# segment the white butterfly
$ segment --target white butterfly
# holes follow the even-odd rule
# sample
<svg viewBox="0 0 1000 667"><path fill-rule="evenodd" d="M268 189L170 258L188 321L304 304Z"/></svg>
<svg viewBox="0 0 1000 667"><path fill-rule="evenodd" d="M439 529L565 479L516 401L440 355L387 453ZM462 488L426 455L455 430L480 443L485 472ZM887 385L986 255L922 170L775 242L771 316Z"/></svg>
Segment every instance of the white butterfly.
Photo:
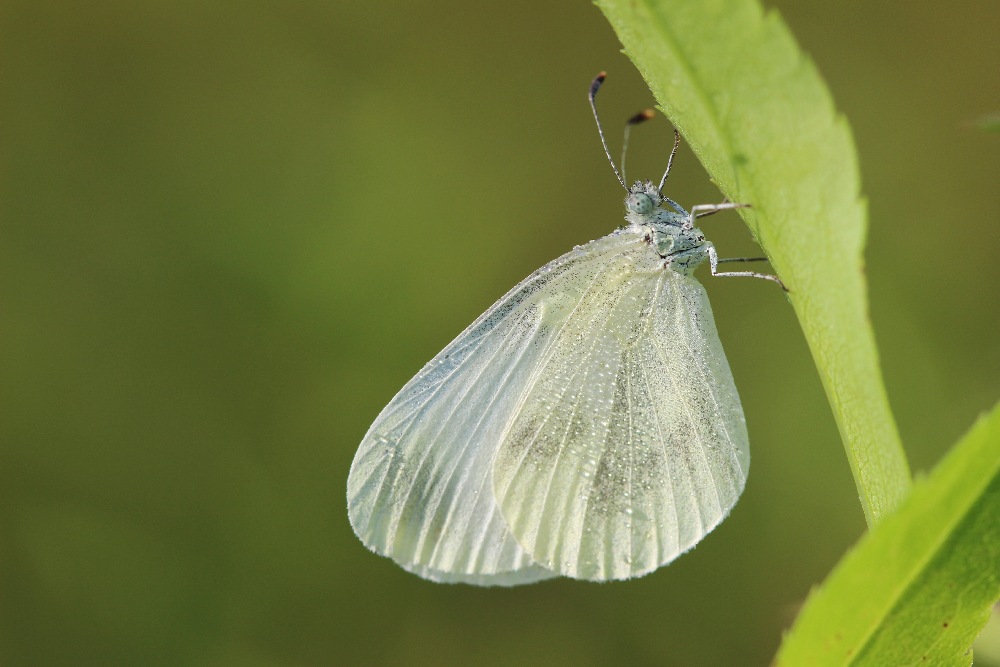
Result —
<svg viewBox="0 0 1000 667"><path fill-rule="evenodd" d="M690 549L726 517L744 488L749 465L748 439L742 408L703 287L690 273L707 258L713 275L779 278L751 272L718 272L718 254L694 223L696 217L743 205L728 203L695 207L689 212L661 194L680 138L675 132L674 148L659 187L647 181L626 188L626 227L575 249L537 270L494 304L412 378L378 416L358 448L347 484L351 526L367 547L428 580L485 585L516 585L558 576L600 581L645 575ZM596 119L595 95L604 79L603 72L591 85L590 102ZM630 126L651 116L648 112L631 119Z"/></svg>

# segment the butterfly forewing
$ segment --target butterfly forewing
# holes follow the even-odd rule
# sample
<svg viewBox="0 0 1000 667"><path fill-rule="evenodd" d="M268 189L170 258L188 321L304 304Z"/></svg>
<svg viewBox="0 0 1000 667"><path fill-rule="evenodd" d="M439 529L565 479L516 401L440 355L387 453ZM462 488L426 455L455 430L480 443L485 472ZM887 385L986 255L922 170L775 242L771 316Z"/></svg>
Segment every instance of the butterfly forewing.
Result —
<svg viewBox="0 0 1000 667"><path fill-rule="evenodd" d="M541 379L531 387L494 460L493 487L504 517L519 543L542 565L566 576L597 580L628 578L652 571L691 547L724 518L742 491L749 462L746 430L736 390L720 344L704 289L693 279L666 268L647 250L644 254L622 254L631 269L604 273L604 279L568 318L539 374Z"/></svg>
<svg viewBox="0 0 1000 667"><path fill-rule="evenodd" d="M519 569L489 574L482 574L458 572L448 572L417 566L403 564L404 569L423 578L440 583L462 583L483 586L513 586L533 583L558 576L558 574L539 565L525 565Z"/></svg>
<svg viewBox="0 0 1000 667"><path fill-rule="evenodd" d="M424 577L440 581L511 585L556 575L538 567L508 529L493 496L491 478L492 462L501 440L553 352L553 343L569 323L576 322L580 304L587 301L610 262L618 261L625 249L643 246L636 234L615 233L569 252L531 275L496 303L421 370L384 409L366 435L353 462L348 483L349 514L353 528L368 547Z"/></svg>

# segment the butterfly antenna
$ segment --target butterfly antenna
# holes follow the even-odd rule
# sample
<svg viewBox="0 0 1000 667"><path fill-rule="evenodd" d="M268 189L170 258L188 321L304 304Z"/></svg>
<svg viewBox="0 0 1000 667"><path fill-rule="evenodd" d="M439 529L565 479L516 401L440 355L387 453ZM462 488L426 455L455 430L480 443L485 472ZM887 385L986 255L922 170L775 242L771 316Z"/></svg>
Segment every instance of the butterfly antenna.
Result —
<svg viewBox="0 0 1000 667"><path fill-rule="evenodd" d="M627 192L628 188L618 168L615 164L610 154L595 104L595 98L598 91L606 78L606 72L601 72L595 78L590 86L589 95L589 100L598 129L602 145L605 153L619 182Z"/></svg>
<svg viewBox="0 0 1000 667"><path fill-rule="evenodd" d="M677 129L674 129L674 143L668 161L666 169L661 179L658 189L662 194L663 187L669 174L680 143L680 135Z"/></svg>
<svg viewBox="0 0 1000 667"><path fill-rule="evenodd" d="M651 119L655 115L653 109L646 109L627 120L625 127L621 161L621 173L622 181L627 183L625 163L631 127Z"/></svg>

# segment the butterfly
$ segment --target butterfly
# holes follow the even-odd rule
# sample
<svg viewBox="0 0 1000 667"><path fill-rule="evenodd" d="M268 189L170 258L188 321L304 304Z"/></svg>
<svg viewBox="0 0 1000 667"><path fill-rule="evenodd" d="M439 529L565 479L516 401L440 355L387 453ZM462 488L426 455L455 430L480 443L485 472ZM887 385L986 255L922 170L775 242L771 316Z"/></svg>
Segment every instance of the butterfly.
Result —
<svg viewBox="0 0 1000 667"><path fill-rule="evenodd" d="M678 132L659 186L648 180L628 186L622 174L611 159L594 100L606 74L602 73L591 84L589 98L604 150L621 185L627 190L625 225L604 237L579 246L532 273L490 307L416 374L378 415L358 449L349 474L347 496L350 522L363 544L413 573L436 582L510 586L561 576L592 581L622 580L647 574L689 550L728 515L744 488L749 468L748 436L739 396L717 332L706 292L691 272L707 260L713 276L758 277L783 285L777 276L746 271L722 272L719 263L763 258L719 259L714 246L695 225L696 218L745 205L728 202L685 209L661 193L680 141ZM652 116L648 110L628 121L627 128Z"/></svg>

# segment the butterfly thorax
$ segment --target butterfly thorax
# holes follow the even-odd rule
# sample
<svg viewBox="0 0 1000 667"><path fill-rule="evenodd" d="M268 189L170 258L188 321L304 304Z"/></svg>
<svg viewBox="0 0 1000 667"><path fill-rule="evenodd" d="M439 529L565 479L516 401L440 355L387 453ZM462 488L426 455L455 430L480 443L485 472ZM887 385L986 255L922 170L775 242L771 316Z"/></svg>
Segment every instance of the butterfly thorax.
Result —
<svg viewBox="0 0 1000 667"><path fill-rule="evenodd" d="M674 201L664 196L652 182L635 182L625 200L628 229L643 235L658 255L667 261L664 266L687 275L707 257L706 239L703 233L693 226L693 216Z"/></svg>

